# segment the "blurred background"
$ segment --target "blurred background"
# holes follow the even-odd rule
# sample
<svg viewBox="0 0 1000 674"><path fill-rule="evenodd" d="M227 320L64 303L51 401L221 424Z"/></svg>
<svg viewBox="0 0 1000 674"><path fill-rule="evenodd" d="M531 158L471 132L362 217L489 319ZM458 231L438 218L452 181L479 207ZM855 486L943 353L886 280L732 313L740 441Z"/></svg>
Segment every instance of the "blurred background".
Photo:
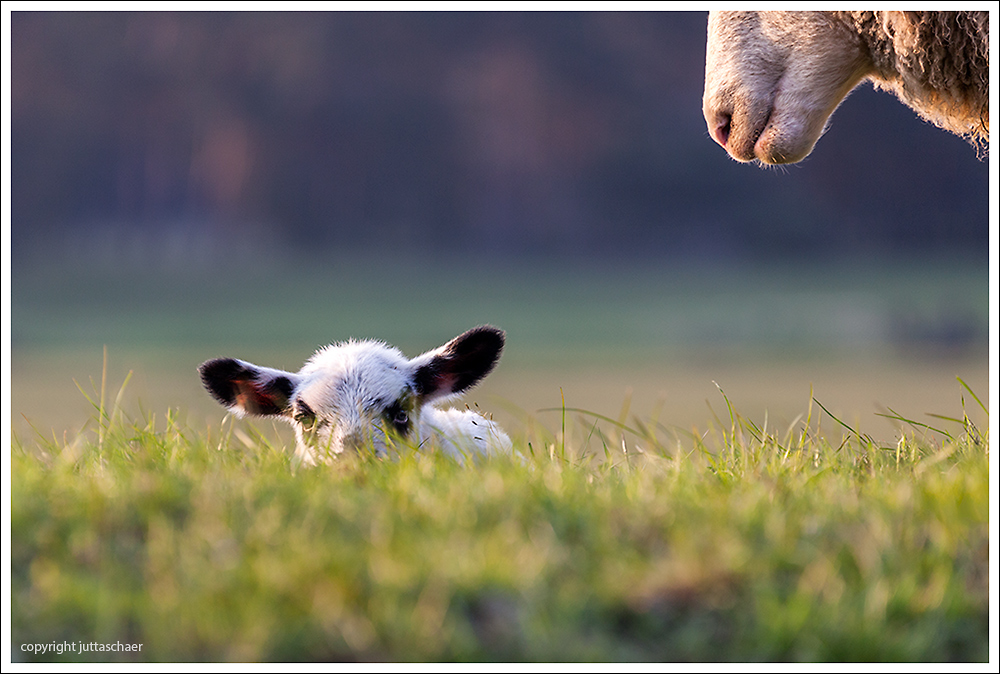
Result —
<svg viewBox="0 0 1000 674"><path fill-rule="evenodd" d="M985 417L955 378L960 376L988 406L989 166L967 142L925 123L893 97L864 84L843 103L812 155L799 165L767 169L735 163L709 138L701 112L707 13L279 12L11 13L11 334L13 427L18 435L73 433L94 411L89 401L101 384L104 346L108 351L107 388L112 399L131 370L124 402L137 415L175 409L195 423L217 423L224 413L199 386L196 365L220 354L295 371L318 345L353 337L383 338L415 356L482 322L507 329L507 348L498 370L465 400L495 414L515 435L536 421L556 429L560 414L541 410L565 405L615 417L624 409L683 431L729 416L720 387L739 413L783 427L808 410L811 394L845 421L879 437L894 437L886 409L929 423L928 413L955 416Z"/></svg>

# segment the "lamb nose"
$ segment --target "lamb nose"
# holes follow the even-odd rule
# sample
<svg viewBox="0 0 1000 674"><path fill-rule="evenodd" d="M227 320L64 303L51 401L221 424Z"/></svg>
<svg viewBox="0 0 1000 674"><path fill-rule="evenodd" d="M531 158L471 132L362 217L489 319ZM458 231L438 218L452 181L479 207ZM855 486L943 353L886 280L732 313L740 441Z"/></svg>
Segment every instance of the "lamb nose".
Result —
<svg viewBox="0 0 1000 674"><path fill-rule="evenodd" d="M342 442L344 447L349 450L358 451L364 446L366 438L362 432L354 430L344 434Z"/></svg>

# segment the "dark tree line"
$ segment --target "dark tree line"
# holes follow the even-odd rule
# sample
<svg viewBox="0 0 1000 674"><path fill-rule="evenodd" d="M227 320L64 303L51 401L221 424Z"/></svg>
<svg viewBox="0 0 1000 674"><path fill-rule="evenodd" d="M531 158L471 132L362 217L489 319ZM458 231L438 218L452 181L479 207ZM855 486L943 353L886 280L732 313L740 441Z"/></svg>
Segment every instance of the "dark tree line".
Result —
<svg viewBox="0 0 1000 674"><path fill-rule="evenodd" d="M259 239L292 247L425 245L458 250L485 244L500 252L654 253L660 255L813 255L924 250L985 253L988 240L988 168L964 142L917 120L911 110L866 85L847 100L809 161L780 171L735 164L709 138L700 112L706 21L704 13L125 13L15 12L12 16L11 144L12 240L17 252L85 238L92 231L138 239L174 230L210 240Z"/></svg>

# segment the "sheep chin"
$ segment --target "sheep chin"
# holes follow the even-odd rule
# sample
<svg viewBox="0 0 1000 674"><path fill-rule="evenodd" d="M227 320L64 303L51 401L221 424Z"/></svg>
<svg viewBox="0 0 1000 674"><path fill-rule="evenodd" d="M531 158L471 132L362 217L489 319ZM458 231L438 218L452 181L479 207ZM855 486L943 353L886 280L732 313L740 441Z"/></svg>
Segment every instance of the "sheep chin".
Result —
<svg viewBox="0 0 1000 674"><path fill-rule="evenodd" d="M833 112L846 95L853 83L820 96L796 84L796 78L788 76L782 78L774 99L774 104L766 124L756 141L753 150L756 159L764 164L775 165L797 163L809 155L826 129Z"/></svg>
<svg viewBox="0 0 1000 674"><path fill-rule="evenodd" d="M803 133L804 129L795 129L790 133L787 127L776 124L769 124L758 139L753 148L755 158L764 164L773 165L779 165L799 162L810 154L818 139L820 134L814 135Z"/></svg>

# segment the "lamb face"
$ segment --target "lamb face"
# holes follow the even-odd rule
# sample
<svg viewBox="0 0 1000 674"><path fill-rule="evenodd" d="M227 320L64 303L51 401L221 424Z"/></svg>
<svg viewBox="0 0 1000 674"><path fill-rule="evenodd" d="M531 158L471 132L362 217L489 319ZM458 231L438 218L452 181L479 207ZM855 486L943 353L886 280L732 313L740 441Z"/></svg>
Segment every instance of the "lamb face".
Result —
<svg viewBox="0 0 1000 674"><path fill-rule="evenodd" d="M471 416L464 425L441 424L442 412L430 404L471 388L491 371L499 359L504 340L503 331L485 325L462 334L445 345L409 360L399 350L376 341L351 341L322 348L296 373L265 368L235 359L214 359L199 367L204 387L221 403L238 415L277 416L293 424L297 440L296 454L308 464L326 460L348 450L357 450L369 446L382 455L393 442L419 447L432 440L450 452L509 450L509 439L491 422L471 412L459 413ZM478 433L463 433L460 428L478 429Z"/></svg>
<svg viewBox="0 0 1000 674"><path fill-rule="evenodd" d="M419 418L418 397L414 389L414 372L408 361L398 350L376 342L350 342L327 347L317 352L298 373L301 378L290 405L298 445L308 447L311 453L338 454L346 450L359 450L368 442L382 454L390 439L412 442L417 439L413 431L418 427Z"/></svg>

